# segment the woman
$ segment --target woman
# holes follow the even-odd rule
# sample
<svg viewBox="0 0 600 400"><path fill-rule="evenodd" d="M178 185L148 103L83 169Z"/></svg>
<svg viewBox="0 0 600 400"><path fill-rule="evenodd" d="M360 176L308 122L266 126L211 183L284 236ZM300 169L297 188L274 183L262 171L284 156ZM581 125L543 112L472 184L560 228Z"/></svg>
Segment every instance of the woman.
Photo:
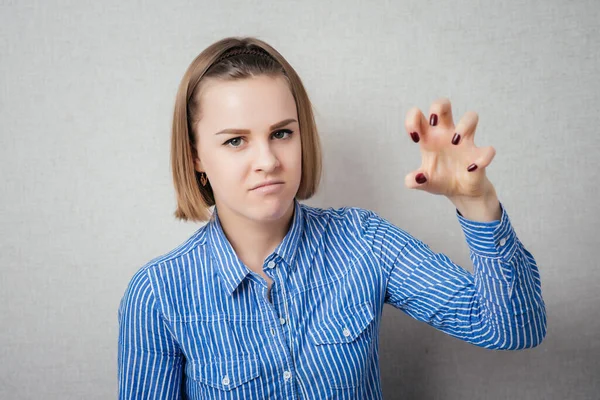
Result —
<svg viewBox="0 0 600 400"><path fill-rule="evenodd" d="M207 223L175 250L149 262L133 276L119 307L119 386L121 398L328 399L381 399L378 358L378 335L383 304L388 303L450 335L484 348L513 350L534 347L544 339L547 321L536 261L518 239L485 171L494 156L494 148L476 149L473 140L478 115L468 112L454 129L450 104L445 98L433 103L428 120L417 108L409 112L406 121L407 132L423 151L423 167L407 176L405 185L450 198L472 254L474 275L370 210L353 207L321 209L298 203L316 193L321 172L321 150L309 99L296 72L274 48L255 38L226 38L206 48L190 65L183 78L176 99L172 136L172 166L177 199L176 218Z"/></svg>

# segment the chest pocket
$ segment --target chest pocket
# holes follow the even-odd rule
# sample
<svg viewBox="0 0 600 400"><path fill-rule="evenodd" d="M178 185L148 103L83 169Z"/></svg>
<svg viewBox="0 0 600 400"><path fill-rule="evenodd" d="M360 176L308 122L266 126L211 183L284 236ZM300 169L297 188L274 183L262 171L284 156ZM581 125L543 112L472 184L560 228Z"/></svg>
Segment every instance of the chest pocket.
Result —
<svg viewBox="0 0 600 400"><path fill-rule="evenodd" d="M359 387L371 360L374 342L373 338L375 326L372 322L375 318L370 302L360 304L353 305L333 315L325 317L317 321L309 332L309 336L314 346L314 350L324 368L323 373L326 375L332 389L343 389Z"/></svg>
<svg viewBox="0 0 600 400"><path fill-rule="evenodd" d="M202 364L194 362L192 374L194 380L198 385L203 395L203 398L235 399L242 398L250 398L256 394L256 386L261 380L257 379L261 374L260 362L254 358L238 358L228 360L211 362Z"/></svg>

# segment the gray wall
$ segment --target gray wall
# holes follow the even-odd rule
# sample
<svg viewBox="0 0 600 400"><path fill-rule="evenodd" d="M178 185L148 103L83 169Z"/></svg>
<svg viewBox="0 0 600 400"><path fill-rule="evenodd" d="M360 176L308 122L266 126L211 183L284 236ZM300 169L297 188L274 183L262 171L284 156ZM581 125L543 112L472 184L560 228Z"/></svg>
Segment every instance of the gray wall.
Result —
<svg viewBox="0 0 600 400"><path fill-rule="evenodd" d="M174 95L185 68L204 47L227 35L255 35L277 47L298 71L314 102L325 152L325 173L321 191L307 204L324 207L350 205L373 209L471 271L468 249L451 204L446 198L404 188L404 175L420 165L420 152L404 132L405 112L414 104L426 112L431 102L442 95L451 98L455 118L472 109L481 115L475 144L496 147L497 155L487 172L511 218L519 237L538 260L548 314L548 335L541 347L519 352L501 352L481 349L453 339L387 305L381 333L381 368L386 399L569 399L598 398L600 361L600 298L598 176L600 80L598 72L600 3L596 0L507 2L361 1L294 1L149 2L3 1L0 7L0 199L0 399L108 399L116 396L117 305L131 276L144 262L175 247L200 226L176 222L171 214L175 206L169 167L169 132Z"/></svg>

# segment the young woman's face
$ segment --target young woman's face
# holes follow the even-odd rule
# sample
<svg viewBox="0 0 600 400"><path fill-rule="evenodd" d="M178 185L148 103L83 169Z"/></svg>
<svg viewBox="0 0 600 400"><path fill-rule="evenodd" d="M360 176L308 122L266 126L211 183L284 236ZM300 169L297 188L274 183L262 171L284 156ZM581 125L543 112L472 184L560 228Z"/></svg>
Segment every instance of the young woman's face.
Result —
<svg viewBox="0 0 600 400"><path fill-rule="evenodd" d="M196 170L205 172L212 187L219 213L234 213L239 216L257 221L275 220L284 216L293 204L293 200L298 190L301 178L302 157L301 142L296 104L284 77L259 76L251 78L233 81L210 80L203 83L201 98L201 120L196 124L198 158L195 163ZM268 182L278 183L260 188L255 187Z"/></svg>

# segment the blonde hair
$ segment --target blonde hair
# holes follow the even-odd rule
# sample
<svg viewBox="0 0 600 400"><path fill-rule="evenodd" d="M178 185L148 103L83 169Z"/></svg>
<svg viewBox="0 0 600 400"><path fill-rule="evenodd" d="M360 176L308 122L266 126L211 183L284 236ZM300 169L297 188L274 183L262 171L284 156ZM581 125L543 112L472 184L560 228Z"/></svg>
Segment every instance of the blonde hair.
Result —
<svg viewBox="0 0 600 400"><path fill-rule="evenodd" d="M194 159L197 134L193 128L200 117L200 95L202 81L206 78L214 78L226 80L237 80L262 75L276 77L281 76L286 79L296 103L301 134L302 158L302 175L296 198L302 200L311 198L317 191L321 176L322 164L321 148L311 103L300 78L292 67L278 51L263 41L253 37L228 37L214 43L201 52L192 62L184 74L176 96L172 129L171 152L171 165L177 201L177 208L173 215L180 220L201 222L209 220L212 215L208 208L216 204L210 182L205 186L200 185L200 174L194 169ZM251 54L237 53L252 50Z"/></svg>

